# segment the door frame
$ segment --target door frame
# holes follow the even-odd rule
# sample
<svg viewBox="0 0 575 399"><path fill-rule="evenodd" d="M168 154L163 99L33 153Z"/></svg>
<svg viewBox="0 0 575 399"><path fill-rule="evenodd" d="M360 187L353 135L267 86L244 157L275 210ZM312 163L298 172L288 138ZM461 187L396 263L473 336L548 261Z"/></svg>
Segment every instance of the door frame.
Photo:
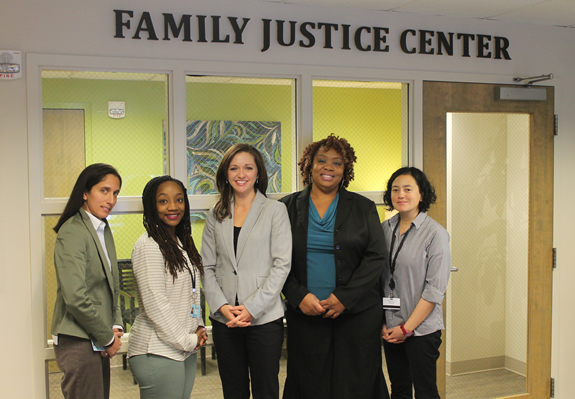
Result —
<svg viewBox="0 0 575 399"><path fill-rule="evenodd" d="M495 87L517 87L517 85L508 85L423 81L423 169L434 185L438 199L437 204L429 210L429 215L445 227L447 218L446 163L446 116L447 112L484 113L521 113L530 115L530 136L529 140L530 154L529 187L529 228L528 239L529 251L527 335L527 394L517 396L513 398L550 398L552 304L553 232L554 114L554 87L545 87L548 101L508 101L496 100ZM438 367L438 385L442 398L445 398L445 351L442 347Z"/></svg>

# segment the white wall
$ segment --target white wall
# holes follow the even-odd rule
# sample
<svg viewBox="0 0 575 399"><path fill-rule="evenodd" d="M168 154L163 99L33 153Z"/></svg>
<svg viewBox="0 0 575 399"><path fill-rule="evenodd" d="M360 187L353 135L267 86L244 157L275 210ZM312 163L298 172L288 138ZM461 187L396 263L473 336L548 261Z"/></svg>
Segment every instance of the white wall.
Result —
<svg viewBox="0 0 575 399"><path fill-rule="evenodd" d="M575 294L571 284L575 279L575 248L572 244L575 233L575 210L572 205L575 192L571 174L575 167L575 113L571 108L575 101L575 77L571 74L575 63L575 30L571 29L463 19L456 19L334 8L330 9L236 0L111 1L57 0L46 2L23 0L3 4L0 14L0 49L19 50L25 54L82 55L133 58L123 66L136 69L149 65L163 65L138 59L158 59L170 66L170 60L182 60L176 65L189 65L206 74L221 67L256 74L262 71L297 76L305 72L307 76L345 78L394 79L412 81L416 165L421 165L421 80L444 80L499 83L510 83L513 76L532 76L552 72L556 78L548 84L556 86L556 111L560 117L560 135L556 138L555 209L555 245L558 249L558 268L555 272L554 291L553 361L552 375L557 379L556 397L567 399L575 389L575 379L571 378L575 344L571 336L575 323L571 307ZM43 287L34 276L41 268L34 255L40 250L29 245L36 231L30 231L29 208L29 173L35 174L28 169L28 142L27 81L26 76L16 81L0 81L0 190L5 208L0 231L0 317L3 321L5 342L0 353L0 396L4 398L44 398L43 354L31 349L42 345L42 334L31 330L38 311L31 304ZM155 20L163 13L249 17L256 28L245 32L245 45L167 41L114 39L114 8L133 9L138 17L142 11L149 11ZM390 53L381 53L322 49L319 43L310 49L296 47L282 48L276 45L267 52L261 52L261 18L346 24L389 27ZM511 61L429 55L408 55L401 52L397 42L399 33L408 28L506 36L510 41ZM304 130L312 127L308 117L300 123ZM157 25L158 34L162 35L162 27ZM106 64L107 59L99 59L99 63ZM38 123L29 124L36 130Z"/></svg>

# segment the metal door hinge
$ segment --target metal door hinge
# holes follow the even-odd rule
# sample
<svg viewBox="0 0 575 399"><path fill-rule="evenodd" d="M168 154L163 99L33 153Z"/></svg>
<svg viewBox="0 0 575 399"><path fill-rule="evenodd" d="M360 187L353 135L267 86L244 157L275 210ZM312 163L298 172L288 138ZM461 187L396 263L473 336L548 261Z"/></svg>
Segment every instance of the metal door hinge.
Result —
<svg viewBox="0 0 575 399"><path fill-rule="evenodd" d="M553 269L556 269L557 265L557 248L553 248Z"/></svg>
<svg viewBox="0 0 575 399"><path fill-rule="evenodd" d="M555 379L552 377L550 380L550 397L553 398L555 397Z"/></svg>
<svg viewBox="0 0 575 399"><path fill-rule="evenodd" d="M558 116L556 113L554 116L554 135L557 136L558 134Z"/></svg>

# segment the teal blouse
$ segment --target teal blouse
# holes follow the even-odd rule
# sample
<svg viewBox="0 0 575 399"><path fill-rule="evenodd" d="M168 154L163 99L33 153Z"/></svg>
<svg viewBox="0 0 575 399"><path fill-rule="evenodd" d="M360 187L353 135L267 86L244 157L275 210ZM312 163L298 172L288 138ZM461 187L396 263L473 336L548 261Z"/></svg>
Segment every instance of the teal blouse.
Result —
<svg viewBox="0 0 575 399"><path fill-rule="evenodd" d="M339 193L338 193L328 208L322 219L319 214L311 198L309 200L308 232L307 249L307 289L320 300L327 299L336 287L336 274L334 254L334 229Z"/></svg>

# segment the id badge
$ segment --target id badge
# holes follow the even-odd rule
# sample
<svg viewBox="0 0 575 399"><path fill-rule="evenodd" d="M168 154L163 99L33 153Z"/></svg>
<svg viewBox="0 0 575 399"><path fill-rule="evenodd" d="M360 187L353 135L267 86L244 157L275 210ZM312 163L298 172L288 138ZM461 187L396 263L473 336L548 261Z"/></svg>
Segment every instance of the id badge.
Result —
<svg viewBox="0 0 575 399"><path fill-rule="evenodd" d="M384 297L383 300L383 308L386 310L400 310L400 298L396 298Z"/></svg>
<svg viewBox="0 0 575 399"><path fill-rule="evenodd" d="M100 347L96 346L96 345L92 340L91 342L93 351L96 352L103 352L107 349L104 346Z"/></svg>
<svg viewBox="0 0 575 399"><path fill-rule="evenodd" d="M190 317L199 318L200 316L200 312L201 308L200 305L192 305L190 316Z"/></svg>

